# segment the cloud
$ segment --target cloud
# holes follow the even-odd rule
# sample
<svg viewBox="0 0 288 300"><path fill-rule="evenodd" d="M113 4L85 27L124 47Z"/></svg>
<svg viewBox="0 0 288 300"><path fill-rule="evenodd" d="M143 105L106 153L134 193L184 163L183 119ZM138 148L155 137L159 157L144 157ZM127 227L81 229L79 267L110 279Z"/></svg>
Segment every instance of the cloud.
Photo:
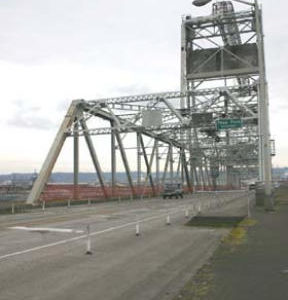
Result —
<svg viewBox="0 0 288 300"><path fill-rule="evenodd" d="M35 116L31 116L23 114L17 114L7 121L7 124L13 126L23 128L30 128L42 130L47 130L52 129L56 127L56 125L47 118L44 118Z"/></svg>
<svg viewBox="0 0 288 300"><path fill-rule="evenodd" d="M14 107L14 113L6 122L6 124L14 127L23 128L30 128L41 130L46 130L53 129L57 126L51 120L46 117L43 116L43 112L41 111L41 107L28 105L22 100L16 100L12 102L12 103Z"/></svg>
<svg viewBox="0 0 288 300"><path fill-rule="evenodd" d="M113 94L126 95L130 95L145 94L150 92L150 88L146 86L137 84L132 84L130 85L124 85L120 87L116 87L112 90Z"/></svg>

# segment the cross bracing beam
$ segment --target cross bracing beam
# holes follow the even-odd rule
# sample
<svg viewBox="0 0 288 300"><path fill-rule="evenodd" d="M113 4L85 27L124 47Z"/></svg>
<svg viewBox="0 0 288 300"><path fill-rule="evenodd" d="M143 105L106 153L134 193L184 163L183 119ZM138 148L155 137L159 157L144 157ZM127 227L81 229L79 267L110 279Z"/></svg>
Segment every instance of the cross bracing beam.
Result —
<svg viewBox="0 0 288 300"><path fill-rule="evenodd" d="M155 138L165 143L171 143L175 146L179 148L182 146L180 143L175 140L172 140L164 134L156 134L151 131L147 130L147 128L143 127L141 129L141 133L152 138ZM115 121L115 116L111 115L112 114L102 109L94 109L93 111L89 108L89 104L88 102L86 106L82 101L81 105L83 110L87 111L97 117L102 118L108 121ZM133 128L134 124L133 123L129 124L127 124L126 120L122 120L118 118L120 123L124 124L124 128L129 128ZM118 132L126 132L121 129L123 128L121 125L117 128ZM105 134L110 134L109 130L111 130L111 128L105 128ZM66 135L71 134L71 131L66 131ZM135 129L130 129L132 130L131 132L135 131ZM129 132L129 129L128 130L125 131ZM129 126L126 125L131 125ZM92 134L94 133L89 133Z"/></svg>
<svg viewBox="0 0 288 300"><path fill-rule="evenodd" d="M117 107L121 108L121 104L123 109L131 103L137 103L155 101L161 101L161 99L167 99L165 100L182 98L193 94L198 96L203 95L212 95L216 93L222 92L222 91L227 89L231 92L236 92L245 89L253 91L253 86L249 85L245 85L241 86L222 86L213 88L197 89L193 91L182 92L178 91L174 91L158 93L148 94L136 95L121 97L104 98L92 100L82 101L91 105L90 108L92 112L94 108L105 108L108 104L112 108L118 109ZM145 106L137 105L133 105L131 110L140 110L145 108Z"/></svg>

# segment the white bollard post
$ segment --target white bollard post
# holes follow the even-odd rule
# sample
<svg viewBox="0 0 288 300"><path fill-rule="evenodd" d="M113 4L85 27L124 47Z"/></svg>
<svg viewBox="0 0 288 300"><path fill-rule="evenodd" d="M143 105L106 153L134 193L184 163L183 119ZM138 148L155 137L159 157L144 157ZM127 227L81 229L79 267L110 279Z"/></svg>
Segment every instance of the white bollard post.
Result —
<svg viewBox="0 0 288 300"><path fill-rule="evenodd" d="M45 211L45 209L46 205L44 200L42 203L42 208L43 214Z"/></svg>
<svg viewBox="0 0 288 300"><path fill-rule="evenodd" d="M70 198L67 203L67 208L70 208L71 205Z"/></svg>
<svg viewBox="0 0 288 300"><path fill-rule="evenodd" d="M189 218L189 210L187 208L185 211L185 217L186 219Z"/></svg>
<svg viewBox="0 0 288 300"><path fill-rule="evenodd" d="M202 213L201 212L201 205L202 204L198 205L198 214Z"/></svg>
<svg viewBox="0 0 288 300"><path fill-rule="evenodd" d="M16 204L12 203L11 210L12 214L15 214L15 205Z"/></svg>
<svg viewBox="0 0 288 300"><path fill-rule="evenodd" d="M140 236L140 225L138 221L136 224L136 235L137 237Z"/></svg>
<svg viewBox="0 0 288 300"><path fill-rule="evenodd" d="M86 255L92 255L91 246L91 242L90 229L90 225L87 225L87 238L86 251Z"/></svg>
<svg viewBox="0 0 288 300"><path fill-rule="evenodd" d="M166 220L166 225L171 225L170 215L167 215Z"/></svg>

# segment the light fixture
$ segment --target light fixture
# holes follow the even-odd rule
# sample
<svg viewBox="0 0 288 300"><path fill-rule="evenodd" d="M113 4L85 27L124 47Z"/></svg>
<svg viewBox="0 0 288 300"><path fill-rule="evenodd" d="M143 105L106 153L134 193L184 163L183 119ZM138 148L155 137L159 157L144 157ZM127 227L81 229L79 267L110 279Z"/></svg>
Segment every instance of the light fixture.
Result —
<svg viewBox="0 0 288 300"><path fill-rule="evenodd" d="M203 6L207 4L213 0L195 0L191 3L193 3L193 5L198 6L198 7Z"/></svg>
<svg viewBox="0 0 288 300"><path fill-rule="evenodd" d="M212 1L213 0L195 0L191 3L194 5L200 7L205 5ZM231 1L236 2L252 6L255 6L255 3L248 2L244 0L233 0Z"/></svg>

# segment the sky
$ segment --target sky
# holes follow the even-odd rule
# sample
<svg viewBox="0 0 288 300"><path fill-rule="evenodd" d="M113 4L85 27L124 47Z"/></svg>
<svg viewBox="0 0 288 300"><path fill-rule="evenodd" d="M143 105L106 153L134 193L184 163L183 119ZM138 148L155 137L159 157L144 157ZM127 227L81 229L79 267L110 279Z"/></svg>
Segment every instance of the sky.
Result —
<svg viewBox="0 0 288 300"><path fill-rule="evenodd" d="M180 90L180 36L181 16L185 14L200 15L210 14L211 6L199 8L191 6L191 0L123 0L119 1L113 0L12 0L6 1L0 0L0 102L1 106L0 131L0 173L23 172L32 172L40 169L59 126L71 101L75 99L88 99L163 91ZM262 0L263 5L267 71L270 99L271 134L276 141L277 156L273 160L274 166L288 166L287 118L288 110L287 67L288 40L287 36L288 20L287 15L288 5L285 0L274 1ZM61 165L57 166L57 171L68 171L71 166L71 158L65 157Z"/></svg>

